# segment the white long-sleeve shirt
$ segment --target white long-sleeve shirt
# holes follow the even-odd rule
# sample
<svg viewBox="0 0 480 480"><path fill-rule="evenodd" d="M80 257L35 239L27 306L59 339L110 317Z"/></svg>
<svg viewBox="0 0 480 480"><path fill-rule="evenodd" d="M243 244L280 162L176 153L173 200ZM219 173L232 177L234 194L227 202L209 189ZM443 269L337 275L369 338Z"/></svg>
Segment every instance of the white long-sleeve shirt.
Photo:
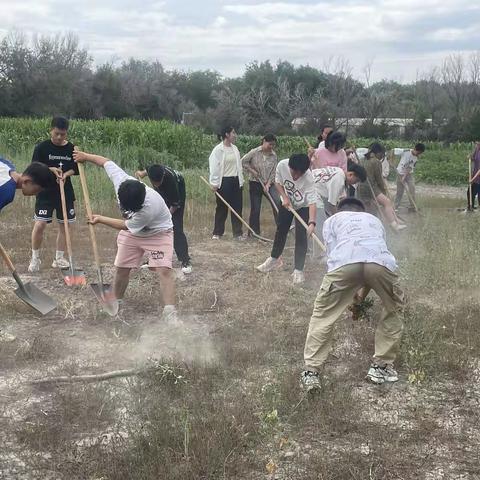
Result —
<svg viewBox="0 0 480 480"><path fill-rule="evenodd" d="M210 155L209 160L209 181L212 186L220 188L225 170L225 146L222 142L215 146ZM240 154L238 149L233 143L231 147L236 159L238 179L240 187L244 184L244 179Z"/></svg>

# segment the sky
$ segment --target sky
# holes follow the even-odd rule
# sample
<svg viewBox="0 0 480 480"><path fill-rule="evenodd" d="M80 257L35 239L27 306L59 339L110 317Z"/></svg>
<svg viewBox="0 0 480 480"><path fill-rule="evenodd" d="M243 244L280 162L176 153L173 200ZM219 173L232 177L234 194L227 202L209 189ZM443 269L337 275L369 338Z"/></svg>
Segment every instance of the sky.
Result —
<svg viewBox="0 0 480 480"><path fill-rule="evenodd" d="M480 0L340 0L334 1L296 0L269 2L246 0L162 0L77 0L73 2L66 0L0 0L0 39L13 29L29 35L76 33L83 47L87 48L97 65L105 62L126 60L131 57L160 61L166 69L198 70L205 69L215 70L227 77L240 76L250 61L285 60L297 65L308 65L323 69L335 58L342 57L351 65L355 77L362 79L365 65L371 64L372 80L389 79L409 83L453 53L469 54L480 47Z"/></svg>

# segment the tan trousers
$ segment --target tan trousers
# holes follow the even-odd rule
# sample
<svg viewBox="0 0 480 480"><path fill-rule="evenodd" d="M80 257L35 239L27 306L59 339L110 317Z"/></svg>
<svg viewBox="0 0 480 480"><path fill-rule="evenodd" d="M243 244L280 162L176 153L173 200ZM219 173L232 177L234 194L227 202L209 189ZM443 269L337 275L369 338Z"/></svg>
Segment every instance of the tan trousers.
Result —
<svg viewBox="0 0 480 480"><path fill-rule="evenodd" d="M355 263L337 269L326 274L324 278L315 302L304 349L304 359L307 370L318 371L326 360L331 348L334 324L351 303L356 292L363 286L369 287L377 293L383 304L383 311L375 333L375 350L374 361L381 365L392 364L398 355L403 326L402 317L404 301L403 293L398 284L398 276L383 266L373 263Z"/></svg>

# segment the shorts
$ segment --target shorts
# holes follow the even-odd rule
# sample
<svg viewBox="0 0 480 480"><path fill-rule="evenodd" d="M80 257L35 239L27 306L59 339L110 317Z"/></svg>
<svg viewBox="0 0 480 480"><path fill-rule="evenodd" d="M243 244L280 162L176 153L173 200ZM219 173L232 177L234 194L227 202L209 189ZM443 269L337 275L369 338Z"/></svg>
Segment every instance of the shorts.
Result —
<svg viewBox="0 0 480 480"><path fill-rule="evenodd" d="M139 268L142 262L144 255L148 255L148 268L172 268L173 248L173 232L172 230L145 237L141 236L135 236L128 231L122 230L117 237L117 243L118 249L114 264L118 268Z"/></svg>
<svg viewBox="0 0 480 480"><path fill-rule="evenodd" d="M60 201L45 199L37 197L35 207L34 221L42 221L48 223L52 222L54 210L56 213L56 218L59 223L64 223L62 206ZM76 221L76 218L74 206L74 200L67 199L66 202L67 217L68 223L72 223Z"/></svg>

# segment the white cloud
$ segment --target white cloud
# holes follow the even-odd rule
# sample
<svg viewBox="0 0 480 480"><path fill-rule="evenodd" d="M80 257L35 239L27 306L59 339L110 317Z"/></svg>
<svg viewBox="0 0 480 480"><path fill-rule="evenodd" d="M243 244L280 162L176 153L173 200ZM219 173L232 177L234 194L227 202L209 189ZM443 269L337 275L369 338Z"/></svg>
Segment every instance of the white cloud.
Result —
<svg viewBox="0 0 480 480"><path fill-rule="evenodd" d="M125 59L131 56L161 61L166 68L196 69L201 68L215 69L229 76L242 74L245 63L253 60L280 59L322 68L326 59L333 55L341 55L350 61L358 75L367 60L374 58L374 78L414 79L417 71L439 63L444 56L455 51L476 49L480 43L480 32L473 22L480 12L480 5L470 0L447 2L443 0L347 0L337 3L322 1L307 3L288 1L235 4L225 2L222 8L218 3L209 10L207 2L184 0L183 9L190 3L193 17L197 8L202 19L196 22L175 16L175 4L145 0L140 4L134 0L78 0L66 9L65 5L51 0L36 1L22 0L16 3L5 0L0 0L2 16L0 34L17 28L27 33L47 34L71 31L76 33L98 63L117 57Z"/></svg>

